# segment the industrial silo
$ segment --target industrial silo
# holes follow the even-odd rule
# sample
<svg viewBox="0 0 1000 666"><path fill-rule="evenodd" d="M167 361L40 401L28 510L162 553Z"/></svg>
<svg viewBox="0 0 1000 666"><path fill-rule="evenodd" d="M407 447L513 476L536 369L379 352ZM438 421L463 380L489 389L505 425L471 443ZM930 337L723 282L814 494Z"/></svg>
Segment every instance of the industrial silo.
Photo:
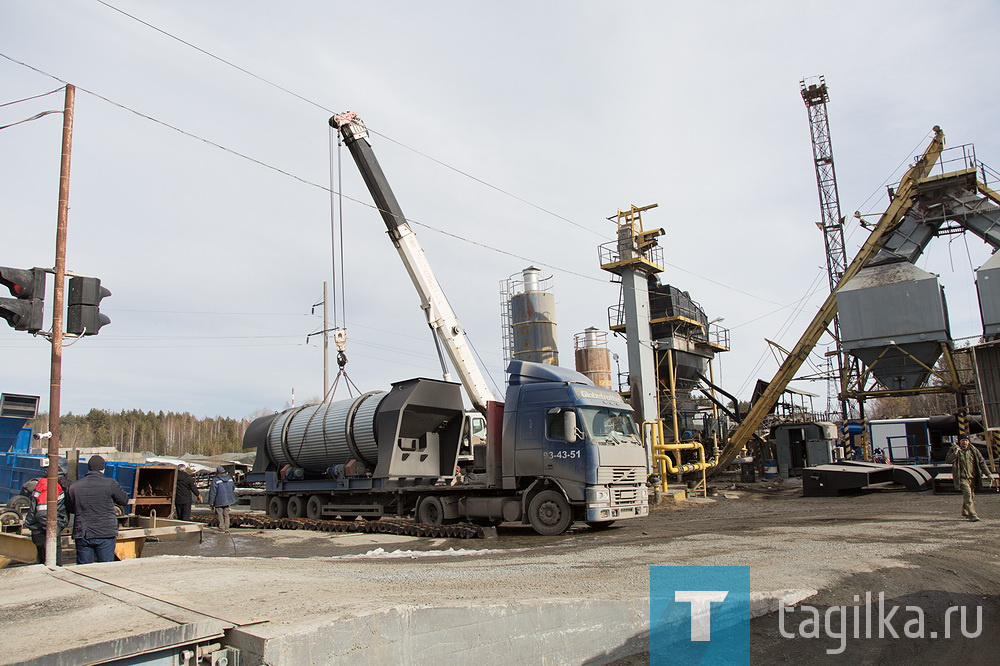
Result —
<svg viewBox="0 0 1000 666"><path fill-rule="evenodd" d="M555 312L555 296L550 290L551 277L542 277L539 268L529 267L508 279L504 296L507 301L505 305L509 314L509 329L510 353L511 359L558 365Z"/></svg>
<svg viewBox="0 0 1000 666"><path fill-rule="evenodd" d="M837 291L837 300L843 348L864 363L884 388L891 390L906 390L923 386L942 351L941 345L950 339L945 300L936 275L926 272L907 261L866 267Z"/></svg>
<svg viewBox="0 0 1000 666"><path fill-rule="evenodd" d="M596 386L608 389L613 389L612 375L610 363L611 355L607 345L607 334L594 327L590 327L583 332L575 334L574 339L575 363L576 370L590 379Z"/></svg>
<svg viewBox="0 0 1000 666"><path fill-rule="evenodd" d="M976 283L983 326L983 334L987 341L1000 339L1000 252L997 252L976 271Z"/></svg>

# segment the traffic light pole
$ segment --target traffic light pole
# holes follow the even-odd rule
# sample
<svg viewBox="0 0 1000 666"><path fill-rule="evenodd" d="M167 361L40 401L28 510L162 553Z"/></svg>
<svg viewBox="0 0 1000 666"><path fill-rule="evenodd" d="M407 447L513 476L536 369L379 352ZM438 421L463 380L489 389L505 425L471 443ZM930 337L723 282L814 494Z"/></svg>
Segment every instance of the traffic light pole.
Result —
<svg viewBox="0 0 1000 666"><path fill-rule="evenodd" d="M65 100L58 202L54 289L51 343L52 348L50 378L49 421L48 475L45 566L55 567L60 546L60 538L58 524L58 493L53 491L58 485L58 466L60 442L59 433L59 420L61 408L61 377L64 303L64 286L66 271L66 254L70 171L75 87L67 83L65 91ZM79 464L74 460L69 464Z"/></svg>

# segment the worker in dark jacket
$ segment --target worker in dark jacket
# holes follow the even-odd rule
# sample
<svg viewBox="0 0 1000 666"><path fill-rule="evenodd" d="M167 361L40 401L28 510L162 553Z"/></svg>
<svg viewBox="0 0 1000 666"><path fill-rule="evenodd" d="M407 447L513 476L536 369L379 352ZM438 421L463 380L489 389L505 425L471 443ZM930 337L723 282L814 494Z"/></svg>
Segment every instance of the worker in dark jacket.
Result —
<svg viewBox="0 0 1000 666"><path fill-rule="evenodd" d="M103 457L94 454L88 461L88 474L71 485L68 495L67 509L75 516L73 532L77 555L76 560L77 564L114 561L114 553L118 527L115 505L125 507L128 503L127 497L117 481L104 475L105 461Z"/></svg>
<svg viewBox="0 0 1000 666"><path fill-rule="evenodd" d="M980 451L971 445L970 439L966 436L961 436L957 445L952 446L947 455L946 462L952 465L953 483L959 486L963 496L962 516L973 522L979 521L974 504L975 491L981 488L982 477L993 478L988 466Z"/></svg>
<svg viewBox="0 0 1000 666"><path fill-rule="evenodd" d="M217 469L217 473L213 478L210 484L208 503L215 509L218 521L219 529L225 532L229 532L230 520L230 506L236 504L235 483L221 464Z"/></svg>
<svg viewBox="0 0 1000 666"><path fill-rule="evenodd" d="M193 501L196 497L198 502L202 502L202 498L199 492L192 476L185 471L185 465L181 464L178 468L175 492L175 499L176 519L184 521L189 521L191 517L191 509Z"/></svg>
<svg viewBox="0 0 1000 666"><path fill-rule="evenodd" d="M24 519L24 524L30 531L32 541L36 547L38 564L45 563L46 546L48 485L48 477L42 477L37 480L29 496L30 505ZM61 533L68 523L68 516L65 498L65 493L61 485L57 482L56 486L57 498L57 534ZM62 555L57 538L56 565L62 567Z"/></svg>

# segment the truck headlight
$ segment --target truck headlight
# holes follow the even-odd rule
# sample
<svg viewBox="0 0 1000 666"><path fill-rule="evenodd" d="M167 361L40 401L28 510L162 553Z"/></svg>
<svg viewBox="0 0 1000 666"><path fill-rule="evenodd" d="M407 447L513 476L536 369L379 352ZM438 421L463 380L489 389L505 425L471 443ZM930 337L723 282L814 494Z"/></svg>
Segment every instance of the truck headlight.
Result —
<svg viewBox="0 0 1000 666"><path fill-rule="evenodd" d="M639 497L640 503L648 503L648 496L649 494L648 489L645 485L641 485L639 491Z"/></svg>
<svg viewBox="0 0 1000 666"><path fill-rule="evenodd" d="M588 504L606 504L610 502L610 490L605 487L591 487L587 489L586 500Z"/></svg>

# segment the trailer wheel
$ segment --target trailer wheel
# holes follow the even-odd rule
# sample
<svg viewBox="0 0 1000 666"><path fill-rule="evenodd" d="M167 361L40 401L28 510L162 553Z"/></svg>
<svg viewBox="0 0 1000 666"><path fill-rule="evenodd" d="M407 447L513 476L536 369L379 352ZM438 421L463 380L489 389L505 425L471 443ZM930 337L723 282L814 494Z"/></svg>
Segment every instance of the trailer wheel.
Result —
<svg viewBox="0 0 1000 666"><path fill-rule="evenodd" d="M528 513L529 522L535 531L544 536L552 536L559 535L565 532L572 522L572 513L571 508L562 493L552 490L545 490L536 495L529 504Z"/></svg>
<svg viewBox="0 0 1000 666"><path fill-rule="evenodd" d="M6 510L0 512L0 525L5 527L16 526L14 525L20 526L22 522L21 516L18 511Z"/></svg>
<svg viewBox="0 0 1000 666"><path fill-rule="evenodd" d="M20 512L27 511L30 507L30 499L23 495L18 494L10 498L6 505L6 508L12 511L16 511Z"/></svg>
<svg viewBox="0 0 1000 666"><path fill-rule="evenodd" d="M324 503L324 498L320 495L311 495L306 503L305 512L306 517L312 520L318 520L322 519L322 511Z"/></svg>
<svg viewBox="0 0 1000 666"><path fill-rule="evenodd" d="M426 524L439 525L444 523L444 512L443 505L439 497L433 496L429 496L422 499L417 508L417 521Z"/></svg>
<svg viewBox="0 0 1000 666"><path fill-rule="evenodd" d="M293 495L288 498L287 507L288 518L302 518L305 513L305 501L301 495Z"/></svg>
<svg viewBox="0 0 1000 666"><path fill-rule="evenodd" d="M274 495L269 499L267 507L267 516L272 519L281 519L287 517L287 498L278 495Z"/></svg>

